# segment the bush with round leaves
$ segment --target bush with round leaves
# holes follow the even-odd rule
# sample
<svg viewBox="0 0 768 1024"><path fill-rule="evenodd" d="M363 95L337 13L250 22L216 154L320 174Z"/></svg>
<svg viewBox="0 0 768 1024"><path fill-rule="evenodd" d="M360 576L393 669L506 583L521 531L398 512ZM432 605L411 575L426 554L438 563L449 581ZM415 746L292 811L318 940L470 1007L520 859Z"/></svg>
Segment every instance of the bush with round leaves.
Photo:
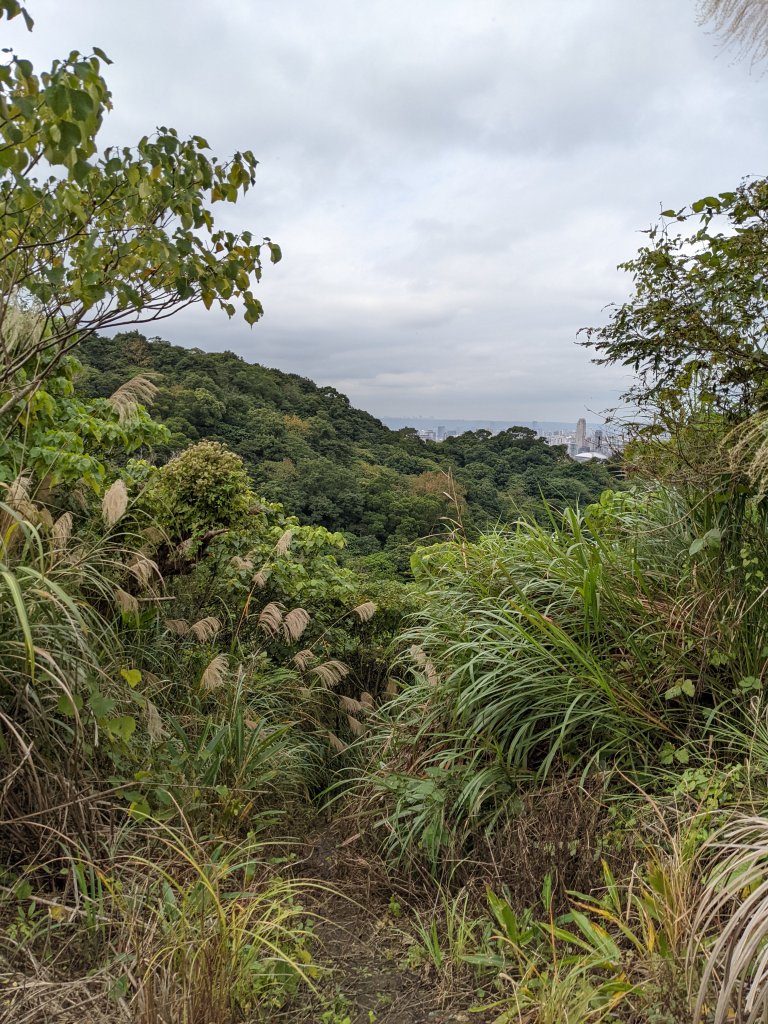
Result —
<svg viewBox="0 0 768 1024"><path fill-rule="evenodd" d="M242 459L218 442L206 440L196 444L177 455L154 474L144 491L142 503L167 534L171 541L187 540L212 530L235 528L245 523L256 498L251 488L250 481Z"/></svg>

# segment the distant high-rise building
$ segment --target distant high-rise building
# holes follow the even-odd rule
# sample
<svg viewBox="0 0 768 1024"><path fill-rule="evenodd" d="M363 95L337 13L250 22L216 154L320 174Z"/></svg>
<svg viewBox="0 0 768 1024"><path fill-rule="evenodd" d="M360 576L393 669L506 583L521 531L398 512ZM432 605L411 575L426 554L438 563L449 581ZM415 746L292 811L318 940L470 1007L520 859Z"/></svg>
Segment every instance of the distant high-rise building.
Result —
<svg viewBox="0 0 768 1024"><path fill-rule="evenodd" d="M440 424L437 428L437 441L443 441L445 437L445 427Z"/></svg>
<svg viewBox="0 0 768 1024"><path fill-rule="evenodd" d="M584 418L580 418L577 422L576 428L575 441L577 451L585 446L586 438L586 422Z"/></svg>

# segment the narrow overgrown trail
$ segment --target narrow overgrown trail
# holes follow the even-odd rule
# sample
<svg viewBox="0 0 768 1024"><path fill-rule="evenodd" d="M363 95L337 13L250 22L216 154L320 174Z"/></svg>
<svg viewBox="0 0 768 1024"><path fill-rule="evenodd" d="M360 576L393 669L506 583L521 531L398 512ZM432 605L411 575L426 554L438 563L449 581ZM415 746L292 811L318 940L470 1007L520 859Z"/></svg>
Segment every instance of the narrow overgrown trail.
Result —
<svg viewBox="0 0 768 1024"><path fill-rule="evenodd" d="M449 984L426 961L417 967L411 966L409 954L415 943L412 922L418 913L414 901L406 902L345 839L332 820L307 837L304 852L297 866L297 874L321 884L312 888L307 909L316 916L314 930L317 937L316 963L326 974L320 981L321 996L303 1019L321 1024L462 1024L470 1022L489 1024L499 1014L468 1011L479 1002L469 985Z"/></svg>

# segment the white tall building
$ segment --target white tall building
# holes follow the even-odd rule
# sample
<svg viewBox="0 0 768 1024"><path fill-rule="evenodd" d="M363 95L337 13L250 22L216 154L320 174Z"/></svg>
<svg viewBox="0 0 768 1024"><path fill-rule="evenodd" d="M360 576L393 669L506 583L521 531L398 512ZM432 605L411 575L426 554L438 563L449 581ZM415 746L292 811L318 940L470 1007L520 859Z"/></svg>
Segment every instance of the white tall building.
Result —
<svg viewBox="0 0 768 1024"><path fill-rule="evenodd" d="M584 447L586 442L586 422L584 418L580 418L577 423L576 428L575 442L577 451Z"/></svg>

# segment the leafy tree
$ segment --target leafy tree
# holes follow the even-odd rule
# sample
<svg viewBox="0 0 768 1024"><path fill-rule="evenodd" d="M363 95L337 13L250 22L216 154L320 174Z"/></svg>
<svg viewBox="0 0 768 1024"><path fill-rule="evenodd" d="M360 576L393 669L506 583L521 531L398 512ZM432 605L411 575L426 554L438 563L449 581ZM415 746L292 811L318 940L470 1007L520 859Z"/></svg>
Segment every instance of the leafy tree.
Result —
<svg viewBox="0 0 768 1024"><path fill-rule="evenodd" d="M78 341L98 330L166 318L191 303L216 304L232 317L239 301L250 324L263 314L252 288L261 275L262 246L249 231L235 233L216 226L212 207L219 202L235 203L254 183L257 160L248 149L225 161L209 154L208 143L200 135L182 140L174 129L162 127L133 147L99 149L97 138L104 114L113 104L101 70L109 58L96 47L90 56L74 51L38 76L29 60L11 53L0 69L0 231L4 240L0 266L0 416L23 411L23 402ZM5 329L8 311L19 306L32 311L34 329L20 334ZM25 16L31 29L31 20L14 0L0 0L0 17ZM263 240L273 263L280 258L280 248L268 239Z"/></svg>
<svg viewBox="0 0 768 1024"><path fill-rule="evenodd" d="M661 223L648 230L648 241L635 258L621 265L633 276L634 292L630 300L614 308L607 325L587 331L587 345L595 348L598 363L630 366L639 377L624 397L635 406L674 417L686 411L691 401L705 404L730 419L741 419L765 405L768 380L768 333L766 329L768 306L768 180L745 181L737 190L697 200L689 209L664 211Z"/></svg>
<svg viewBox="0 0 768 1024"><path fill-rule="evenodd" d="M143 448L161 444L169 438L165 426L153 421L144 407L131 402L120 402L121 392L112 398L84 398L75 391L75 381L83 368L73 357L68 355L59 364L55 373L26 402L23 414L0 439L0 484L9 483L21 474L29 478L35 489L47 492L59 485L72 485L82 482L98 494L110 478L109 464ZM130 393L130 389L123 389L122 396Z"/></svg>

